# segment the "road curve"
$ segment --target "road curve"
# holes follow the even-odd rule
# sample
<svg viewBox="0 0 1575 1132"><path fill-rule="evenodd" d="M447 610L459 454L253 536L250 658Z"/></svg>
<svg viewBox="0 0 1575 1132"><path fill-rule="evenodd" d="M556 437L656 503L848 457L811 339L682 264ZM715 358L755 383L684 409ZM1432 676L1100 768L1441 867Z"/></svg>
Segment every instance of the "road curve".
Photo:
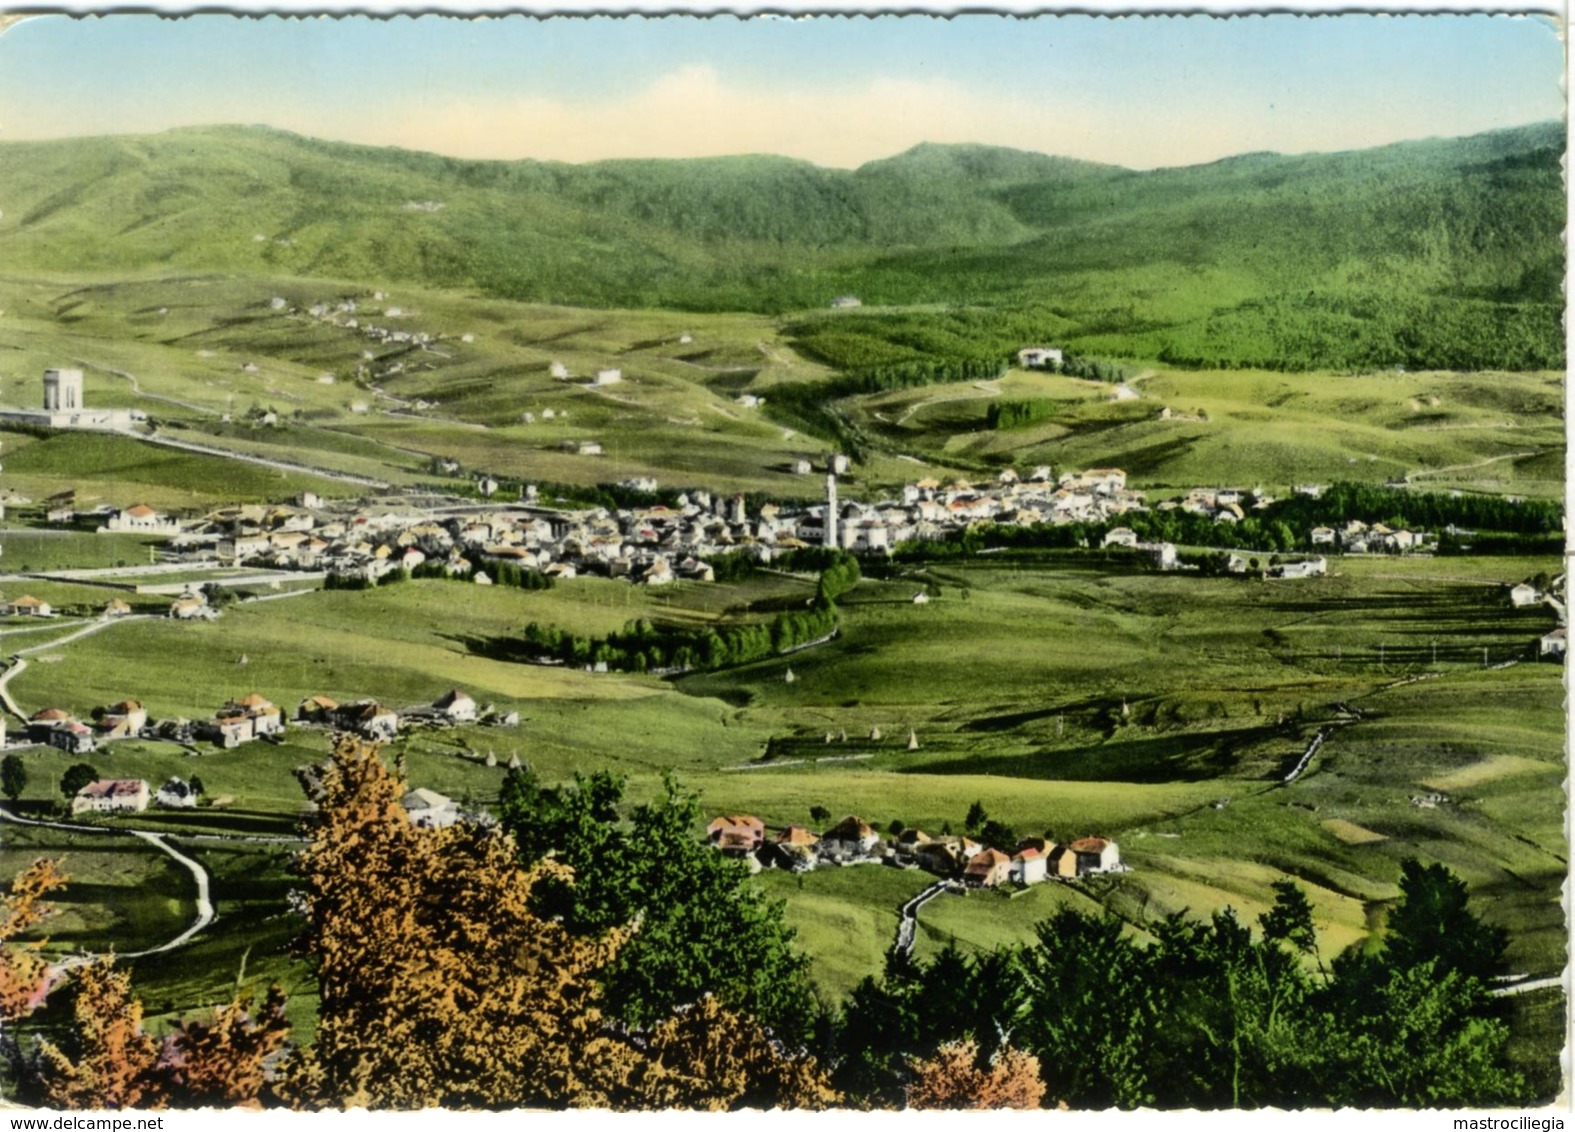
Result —
<svg viewBox="0 0 1575 1132"><path fill-rule="evenodd" d="M209 875L202 865L176 850L165 841L163 834L151 831L129 829L125 830L23 818L0 806L0 820L26 825L69 831L108 834L128 834L144 840L172 858L193 876L196 886L196 917L181 933L163 944L136 952L119 953L120 958L132 959L170 951L186 943L213 921L215 914L211 900ZM99 954L84 952L64 959L52 965L51 970L58 973L88 964L99 958Z"/></svg>

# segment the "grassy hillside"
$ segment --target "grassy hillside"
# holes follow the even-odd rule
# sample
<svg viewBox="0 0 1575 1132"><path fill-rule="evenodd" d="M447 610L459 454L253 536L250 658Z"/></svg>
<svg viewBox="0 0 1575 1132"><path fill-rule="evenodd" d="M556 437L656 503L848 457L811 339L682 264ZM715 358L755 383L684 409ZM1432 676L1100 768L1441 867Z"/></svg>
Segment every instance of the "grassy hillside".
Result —
<svg viewBox="0 0 1575 1132"><path fill-rule="evenodd" d="M847 172L776 157L594 163L480 162L316 141L262 128L199 128L152 136L6 144L0 178L9 269L124 272L156 265L465 287L519 300L587 305L776 312L824 307L833 294L855 292L870 306L936 303L984 310L966 335L977 352L999 352L1041 335L1081 349L1198 364L1309 367L1559 368L1563 214L1560 126L1550 123L1467 138L1400 144L1366 152L1293 157L1259 153L1192 168L1139 172L987 147L929 145ZM860 338L891 338L890 328L861 318L850 327Z"/></svg>

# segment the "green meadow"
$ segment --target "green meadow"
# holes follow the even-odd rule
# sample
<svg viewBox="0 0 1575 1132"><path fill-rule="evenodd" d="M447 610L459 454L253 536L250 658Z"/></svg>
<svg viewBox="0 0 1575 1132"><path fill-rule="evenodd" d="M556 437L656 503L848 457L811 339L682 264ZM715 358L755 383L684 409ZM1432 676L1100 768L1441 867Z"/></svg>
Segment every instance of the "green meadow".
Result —
<svg viewBox="0 0 1575 1132"><path fill-rule="evenodd" d="M1380 922L1406 854L1445 861L1483 895L1485 915L1511 929L1511 961L1529 974L1556 971L1563 953L1562 668L1534 660L1534 641L1554 624L1546 608L1511 609L1504 588L1552 563L1512 558L1340 558L1329 578L1285 581L1126 573L1062 552L1028 564L979 559L861 583L841 600L842 636L786 658L670 680L495 660L496 647L530 620L597 635L637 617L694 625L734 618L805 588L803 580L767 574L732 585L684 584L664 593L588 578L533 592L432 580L235 607L214 623L137 620L40 654L10 684L23 711L58 705L85 717L95 705L135 696L156 716L205 717L228 699L258 690L290 711L303 696L375 697L397 707L429 702L452 685L521 718L518 726L412 731L392 744L412 780L482 808L494 802L507 763L516 755L549 781L604 767L626 776L631 803L655 796L669 770L713 812L755 812L772 825L813 824L812 809L858 814L875 825L960 830L972 801L1022 836L1114 836L1132 872L1023 894L941 898L922 912L919 951L1023 941L1056 907L1100 904L1138 929L1156 916L1233 906L1249 919L1270 906L1274 881L1291 876L1310 892L1326 958L1364 942ZM191 752L169 743L112 743L90 758L107 773L149 779L198 773L216 804L185 813L139 815L136 824L180 834L238 832L287 837L302 810L294 769L325 754L326 732L293 727L284 744ZM880 967L901 902L928 882L922 875L870 866L756 880L781 899L826 993L837 996ZM31 776L24 804L45 806L70 758L42 748L24 756ZM207 983L147 960L172 1004ZM249 895L244 871L219 880L221 898L262 910L278 897ZM1319 730L1330 733L1321 752L1291 785L1281 781ZM241 936L204 942L237 963ZM910 601L921 583L937 595L925 606Z"/></svg>

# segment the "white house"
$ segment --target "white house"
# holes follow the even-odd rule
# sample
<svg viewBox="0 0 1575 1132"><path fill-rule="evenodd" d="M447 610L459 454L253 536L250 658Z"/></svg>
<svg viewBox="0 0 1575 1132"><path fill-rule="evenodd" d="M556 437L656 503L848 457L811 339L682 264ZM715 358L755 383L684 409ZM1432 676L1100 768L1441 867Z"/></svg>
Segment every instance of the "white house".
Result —
<svg viewBox="0 0 1575 1132"><path fill-rule="evenodd" d="M1010 863L1010 879L1018 884L1027 885L1043 882L1047 877L1048 858L1041 850L1033 846L1025 846L1012 857Z"/></svg>
<svg viewBox="0 0 1575 1132"><path fill-rule="evenodd" d="M154 798L156 805L166 808L194 808L197 803L197 794L188 783L177 777L173 777L160 787Z"/></svg>
<svg viewBox="0 0 1575 1132"><path fill-rule="evenodd" d="M425 788L416 788L406 793L401 801L413 825L431 828L440 828L454 825L460 818L460 814L454 802L446 796Z"/></svg>
<svg viewBox="0 0 1575 1132"><path fill-rule="evenodd" d="M181 528L179 523L144 504L139 503L115 512L107 521L105 530L112 531L164 534L178 534Z"/></svg>
<svg viewBox="0 0 1575 1132"><path fill-rule="evenodd" d="M1116 527L1107 532L1102 542L1102 547L1118 546L1127 547L1136 547L1139 540L1135 531L1126 527Z"/></svg>
<svg viewBox="0 0 1575 1132"><path fill-rule="evenodd" d="M1513 607L1524 607L1537 604L1540 600L1540 595L1535 587L1527 583L1520 583L1511 588L1509 596Z"/></svg>
<svg viewBox="0 0 1575 1132"><path fill-rule="evenodd" d="M1018 365L1023 368L1052 368L1059 369L1064 363L1064 355L1062 349L1049 347L1026 347L1018 351L1017 356Z"/></svg>
<svg viewBox="0 0 1575 1132"><path fill-rule="evenodd" d="M596 386L606 386L620 383L623 379L621 370L616 368L606 368L597 371L594 376L592 384Z"/></svg>
<svg viewBox="0 0 1575 1132"><path fill-rule="evenodd" d="M477 717L477 705L473 698L466 693L456 688L449 691L434 702L433 707L454 722L473 722Z"/></svg>
<svg viewBox="0 0 1575 1132"><path fill-rule="evenodd" d="M1119 871L1121 867L1119 848L1114 841L1099 837L1087 837L1070 842L1069 848L1077 857L1077 870L1079 874Z"/></svg>
<svg viewBox="0 0 1575 1132"><path fill-rule="evenodd" d="M1539 645L1539 656L1546 656L1565 657L1567 648L1567 629L1562 626L1540 638Z"/></svg>

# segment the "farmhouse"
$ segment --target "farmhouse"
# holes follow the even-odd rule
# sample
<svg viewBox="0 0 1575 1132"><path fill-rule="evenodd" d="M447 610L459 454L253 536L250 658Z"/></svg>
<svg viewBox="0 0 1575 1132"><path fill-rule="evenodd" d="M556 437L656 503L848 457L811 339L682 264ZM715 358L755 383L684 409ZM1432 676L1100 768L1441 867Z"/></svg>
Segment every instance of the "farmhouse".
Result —
<svg viewBox="0 0 1575 1132"><path fill-rule="evenodd" d="M28 595L24 596L9 603L9 611L12 615L41 617L45 618L53 616L53 610L49 603Z"/></svg>
<svg viewBox="0 0 1575 1132"><path fill-rule="evenodd" d="M1011 859L998 850L989 847L974 855L965 868L963 877L965 884L971 887L995 887L1009 879L1011 871Z"/></svg>
<svg viewBox="0 0 1575 1132"><path fill-rule="evenodd" d="M323 695L313 695L303 699L298 706L296 716L297 721L316 724L331 724L339 707L337 701Z"/></svg>
<svg viewBox="0 0 1575 1132"><path fill-rule="evenodd" d="M392 739L398 732L398 714L393 710L373 700L362 700L339 708L333 715L338 726L354 731L365 738L381 741Z"/></svg>
<svg viewBox="0 0 1575 1132"><path fill-rule="evenodd" d="M1565 657L1567 648L1567 627L1561 626L1540 638L1539 645L1539 656Z"/></svg>
<svg viewBox="0 0 1575 1132"><path fill-rule="evenodd" d="M1064 354L1060 348L1033 346L1020 349L1016 354L1019 367L1030 369L1042 369L1047 368L1060 369L1064 362Z"/></svg>
<svg viewBox="0 0 1575 1132"><path fill-rule="evenodd" d="M817 847L821 839L810 830L799 826L789 826L775 839L774 846L779 866L794 872L810 871L815 867Z"/></svg>
<svg viewBox="0 0 1575 1132"><path fill-rule="evenodd" d="M121 779L100 779L83 787L72 800L72 813L129 811L140 812L147 808L150 798L148 785L144 780Z"/></svg>
<svg viewBox="0 0 1575 1132"><path fill-rule="evenodd" d="M742 855L755 852L763 845L765 830L763 821L752 815L726 815L714 819L707 827L708 840L712 846L729 855Z"/></svg>
<svg viewBox="0 0 1575 1132"><path fill-rule="evenodd" d="M187 593L181 596L171 603L168 614L170 618L184 620L212 620L218 616L217 611L211 608L203 595Z"/></svg>
<svg viewBox="0 0 1575 1132"><path fill-rule="evenodd" d="M1048 864L1047 875L1060 879L1074 879L1078 874L1078 864L1077 855L1067 844L1052 844L1048 849L1046 855Z"/></svg>
<svg viewBox="0 0 1575 1132"><path fill-rule="evenodd" d="M461 816L453 800L428 788L415 788L406 793L401 800L401 804L408 814L413 825L429 828L442 828L455 824Z"/></svg>
<svg viewBox="0 0 1575 1132"><path fill-rule="evenodd" d="M171 535L181 533L181 525L178 521L164 515L145 504L139 503L130 507L114 512L107 521L104 530L114 532L130 532Z"/></svg>
<svg viewBox="0 0 1575 1132"><path fill-rule="evenodd" d="M1270 576L1280 578L1299 578L1324 576L1327 572L1327 561L1322 555L1299 561L1284 563L1271 569Z"/></svg>
<svg viewBox="0 0 1575 1132"><path fill-rule="evenodd" d="M879 835L870 825L856 816L850 815L831 829L824 832L821 837L820 850L822 856L859 858L867 856L879 845Z"/></svg>
<svg viewBox="0 0 1575 1132"><path fill-rule="evenodd" d="M1525 607L1537 604L1540 600L1540 595L1535 587L1527 583L1521 583L1512 587L1509 592L1510 603L1515 607Z"/></svg>
<svg viewBox="0 0 1575 1132"><path fill-rule="evenodd" d="M1078 875L1120 871L1121 865L1118 847L1114 841L1099 837L1087 837L1070 842L1069 849L1076 854Z"/></svg>
<svg viewBox="0 0 1575 1132"><path fill-rule="evenodd" d="M148 724L148 715L143 705L134 700L124 700L115 704L96 709L93 713L95 728L103 738L110 739L137 736Z"/></svg>
<svg viewBox="0 0 1575 1132"><path fill-rule="evenodd" d="M285 721L281 709L259 694L252 693L239 700L232 701L226 705L226 710L237 709L242 711L252 720L254 734L259 737L285 730Z"/></svg>
<svg viewBox="0 0 1575 1132"><path fill-rule="evenodd" d="M473 698L459 689L451 689L432 704L435 710L454 722L474 722L477 717L477 705Z"/></svg>
<svg viewBox="0 0 1575 1132"><path fill-rule="evenodd" d="M1024 845L1010 860L1010 879L1015 882L1024 886L1042 882L1047 878L1048 860L1045 854L1040 848L1033 845Z"/></svg>
<svg viewBox="0 0 1575 1132"><path fill-rule="evenodd" d="M48 744L70 754L85 754L93 752L96 745L91 729L77 720L68 720L56 724L50 730L47 737Z"/></svg>

